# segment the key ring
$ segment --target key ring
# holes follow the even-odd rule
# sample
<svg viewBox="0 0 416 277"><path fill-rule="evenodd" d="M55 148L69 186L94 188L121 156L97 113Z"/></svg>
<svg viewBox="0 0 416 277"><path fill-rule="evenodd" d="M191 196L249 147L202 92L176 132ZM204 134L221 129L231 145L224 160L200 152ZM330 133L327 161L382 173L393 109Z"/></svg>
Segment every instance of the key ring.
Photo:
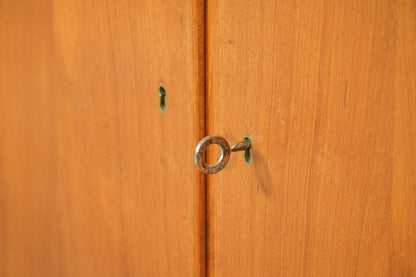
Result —
<svg viewBox="0 0 416 277"><path fill-rule="evenodd" d="M218 172L224 168L229 161L230 153L230 147L227 141L223 138L219 136L215 135L211 135L206 137L200 141L196 148L195 154L194 156L195 162L199 170L207 174L212 174ZM210 144L218 144L221 149L221 156L217 163L213 165L208 165L204 158L204 153Z"/></svg>
<svg viewBox="0 0 416 277"><path fill-rule="evenodd" d="M248 150L251 146L251 143L249 139L245 139L241 142L230 147L229 143L222 137L216 135L212 135L204 138L199 142L197 146L195 151L194 158L195 163L200 171L206 174L213 174L218 172L222 170L227 164L229 160L231 152ZM218 161L218 162L213 165L208 165L204 158L204 155L209 145L216 144L220 146L221 150L221 156Z"/></svg>

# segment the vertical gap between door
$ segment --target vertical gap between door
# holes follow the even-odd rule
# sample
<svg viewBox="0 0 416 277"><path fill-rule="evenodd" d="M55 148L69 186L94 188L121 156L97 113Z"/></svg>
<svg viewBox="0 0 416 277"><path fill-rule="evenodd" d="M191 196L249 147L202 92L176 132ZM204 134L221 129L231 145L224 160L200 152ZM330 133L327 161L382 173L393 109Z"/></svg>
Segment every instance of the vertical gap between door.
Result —
<svg viewBox="0 0 416 277"><path fill-rule="evenodd" d="M213 4L211 0L205 0L205 16L204 20L205 24L205 135L211 134L213 125L212 119L213 111L213 93L212 89L213 79L212 71L213 63L213 19L212 6ZM211 176L205 174L205 201L206 237L206 276L214 276L215 272L214 268L215 264L215 243L214 222L215 218L213 197L214 193L213 186L210 184ZM208 155L205 160L211 160Z"/></svg>
<svg viewBox="0 0 416 277"><path fill-rule="evenodd" d="M194 136L194 148L198 143L206 134L206 59L205 53L206 49L205 5L205 0L192 1L193 7L193 18L192 29L195 46L195 50L193 54L193 62L195 66L194 81L195 92L193 117L195 129ZM194 183L195 187L195 222L194 235L195 239L194 250L194 276L207 276L207 248L206 193L206 177L195 167Z"/></svg>

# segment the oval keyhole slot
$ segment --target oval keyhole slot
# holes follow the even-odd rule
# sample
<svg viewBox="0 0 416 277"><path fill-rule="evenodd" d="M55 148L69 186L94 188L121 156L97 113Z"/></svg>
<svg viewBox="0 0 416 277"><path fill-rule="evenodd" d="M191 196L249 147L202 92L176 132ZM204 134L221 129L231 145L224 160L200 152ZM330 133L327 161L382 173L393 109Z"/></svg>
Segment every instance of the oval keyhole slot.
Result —
<svg viewBox="0 0 416 277"><path fill-rule="evenodd" d="M252 158L253 152L252 147L247 148L249 149L244 150L243 155L244 160L247 165L252 165ZM248 135L246 135L245 137L244 135L244 140L249 141L251 146L251 141Z"/></svg>
<svg viewBox="0 0 416 277"><path fill-rule="evenodd" d="M162 113L166 113L167 111L167 97L166 88L161 84L160 84L158 92L159 96L159 107Z"/></svg>

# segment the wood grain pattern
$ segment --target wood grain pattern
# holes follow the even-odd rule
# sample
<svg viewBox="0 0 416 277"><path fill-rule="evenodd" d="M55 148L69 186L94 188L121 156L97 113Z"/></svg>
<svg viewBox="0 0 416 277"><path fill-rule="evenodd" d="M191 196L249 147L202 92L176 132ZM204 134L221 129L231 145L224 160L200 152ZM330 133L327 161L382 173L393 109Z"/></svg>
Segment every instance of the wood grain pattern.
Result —
<svg viewBox="0 0 416 277"><path fill-rule="evenodd" d="M240 140L245 132L251 136L254 148L253 166L247 168L240 155L233 154L225 170L208 178L208 274L212 276L416 276L416 3L410 0L392 1L268 1L257 1L214 1L206 7L212 13L207 18L207 94L208 134L222 135L232 143Z"/></svg>
<svg viewBox="0 0 416 277"><path fill-rule="evenodd" d="M0 276L197 276L205 274L205 201L204 178L192 163L193 148L204 133L204 1L68 1L23 1L1 0L0 8ZM168 111L164 116L158 108L158 87L161 82L167 87Z"/></svg>

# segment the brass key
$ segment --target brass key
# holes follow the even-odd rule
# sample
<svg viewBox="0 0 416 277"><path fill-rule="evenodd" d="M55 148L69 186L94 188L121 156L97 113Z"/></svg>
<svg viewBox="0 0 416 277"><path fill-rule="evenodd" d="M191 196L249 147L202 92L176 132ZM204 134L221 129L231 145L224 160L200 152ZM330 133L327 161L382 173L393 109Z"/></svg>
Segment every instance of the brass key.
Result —
<svg viewBox="0 0 416 277"><path fill-rule="evenodd" d="M229 144L223 137L215 135L211 135L204 138L199 142L196 148L194 156L195 163L200 171L206 174L213 174L218 172L222 170L227 164L229 160L231 152L243 151L247 151L251 150L251 142L249 138L245 136L244 140L230 147ZM217 163L213 165L208 165L204 158L204 154L209 145L216 144L220 146L221 150L221 156ZM245 161L250 164L251 162Z"/></svg>

